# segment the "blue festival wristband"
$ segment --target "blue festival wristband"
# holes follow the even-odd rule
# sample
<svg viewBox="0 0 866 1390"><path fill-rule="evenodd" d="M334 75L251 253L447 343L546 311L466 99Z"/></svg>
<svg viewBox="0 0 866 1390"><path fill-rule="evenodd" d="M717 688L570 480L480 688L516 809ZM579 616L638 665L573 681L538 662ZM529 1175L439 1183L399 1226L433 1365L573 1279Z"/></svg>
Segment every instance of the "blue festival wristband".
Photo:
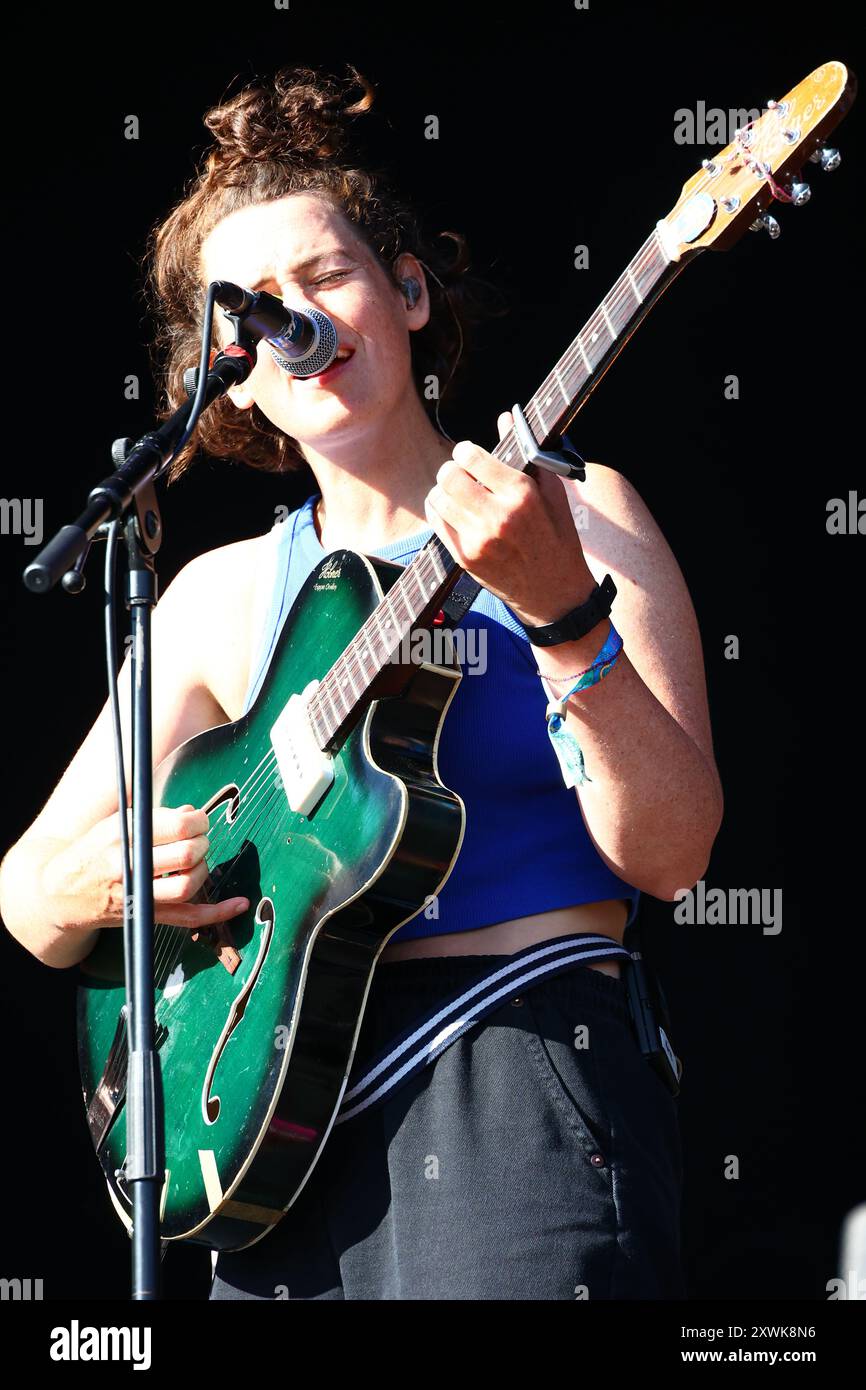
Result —
<svg viewBox="0 0 866 1390"><path fill-rule="evenodd" d="M549 737L563 772L566 787L578 786L591 779L586 775L584 757L578 741L565 726L565 711L568 699L573 695L597 684L607 676L614 667L623 648L622 639L611 622L606 641L590 666L580 674L573 686L559 698L550 697L546 709L546 718ZM545 687L550 696L550 689L545 680Z"/></svg>

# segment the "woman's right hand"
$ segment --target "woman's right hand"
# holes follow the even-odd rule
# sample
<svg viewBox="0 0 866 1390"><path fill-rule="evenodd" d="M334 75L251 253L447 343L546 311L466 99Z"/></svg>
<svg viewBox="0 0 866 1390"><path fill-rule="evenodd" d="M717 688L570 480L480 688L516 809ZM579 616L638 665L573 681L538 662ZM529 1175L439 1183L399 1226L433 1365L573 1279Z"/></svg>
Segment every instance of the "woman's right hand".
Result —
<svg viewBox="0 0 866 1390"><path fill-rule="evenodd" d="M232 897L220 902L194 902L210 874L206 859L210 844L208 836L209 820L206 812L189 805L156 808L153 814L155 918L157 922L195 930L231 919L249 908L249 899ZM97 822L86 833L45 862L41 886L54 907L53 917L56 927L71 931L123 925L124 897L119 819L117 811ZM127 813L131 837L131 811Z"/></svg>

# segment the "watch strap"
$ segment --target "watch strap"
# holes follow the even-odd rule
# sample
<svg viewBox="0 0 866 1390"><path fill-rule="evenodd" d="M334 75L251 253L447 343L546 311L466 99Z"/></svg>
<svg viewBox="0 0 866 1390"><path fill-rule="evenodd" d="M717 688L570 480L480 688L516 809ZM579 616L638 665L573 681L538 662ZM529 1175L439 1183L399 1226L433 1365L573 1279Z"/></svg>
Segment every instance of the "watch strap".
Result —
<svg viewBox="0 0 866 1390"><path fill-rule="evenodd" d="M552 623L535 627L523 625L525 633L532 645L544 647L577 640L586 635L601 621L610 614L612 603L617 591L612 577L608 573L601 584L596 584L588 599Z"/></svg>

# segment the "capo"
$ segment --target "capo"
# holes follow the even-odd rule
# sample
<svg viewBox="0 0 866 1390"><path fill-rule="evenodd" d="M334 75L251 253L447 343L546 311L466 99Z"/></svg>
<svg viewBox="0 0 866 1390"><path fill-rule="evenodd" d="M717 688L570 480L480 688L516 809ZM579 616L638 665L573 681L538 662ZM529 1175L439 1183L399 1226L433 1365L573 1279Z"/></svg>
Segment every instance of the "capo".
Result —
<svg viewBox="0 0 866 1390"><path fill-rule="evenodd" d="M559 441L562 448L556 451L541 450L519 405L515 404L512 408L513 419L519 447L527 468L531 463L545 468L561 476L585 482L585 461L575 448L566 434L561 435Z"/></svg>

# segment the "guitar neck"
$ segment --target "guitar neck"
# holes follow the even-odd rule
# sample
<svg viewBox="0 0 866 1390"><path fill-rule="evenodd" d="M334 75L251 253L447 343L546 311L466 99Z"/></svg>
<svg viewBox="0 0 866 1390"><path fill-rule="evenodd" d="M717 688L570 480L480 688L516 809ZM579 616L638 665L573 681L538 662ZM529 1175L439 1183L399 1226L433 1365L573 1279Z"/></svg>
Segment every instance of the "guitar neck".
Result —
<svg viewBox="0 0 866 1390"><path fill-rule="evenodd" d="M523 410L540 447L564 433L606 371L652 306L684 266L687 258L671 259L657 230L655 229L617 280ZM515 433L512 429L491 452L504 461L523 467Z"/></svg>
<svg viewBox="0 0 866 1390"><path fill-rule="evenodd" d="M673 258L667 253L658 229L654 230L525 407L524 415L540 447L561 436L643 318L686 263L686 257ZM366 705L371 687L411 629L429 622L464 572L435 534L416 554L337 661L324 676L309 705L311 721L321 748L327 747L345 727L356 720L359 707ZM490 451L503 462L520 469L525 465L513 428Z"/></svg>

